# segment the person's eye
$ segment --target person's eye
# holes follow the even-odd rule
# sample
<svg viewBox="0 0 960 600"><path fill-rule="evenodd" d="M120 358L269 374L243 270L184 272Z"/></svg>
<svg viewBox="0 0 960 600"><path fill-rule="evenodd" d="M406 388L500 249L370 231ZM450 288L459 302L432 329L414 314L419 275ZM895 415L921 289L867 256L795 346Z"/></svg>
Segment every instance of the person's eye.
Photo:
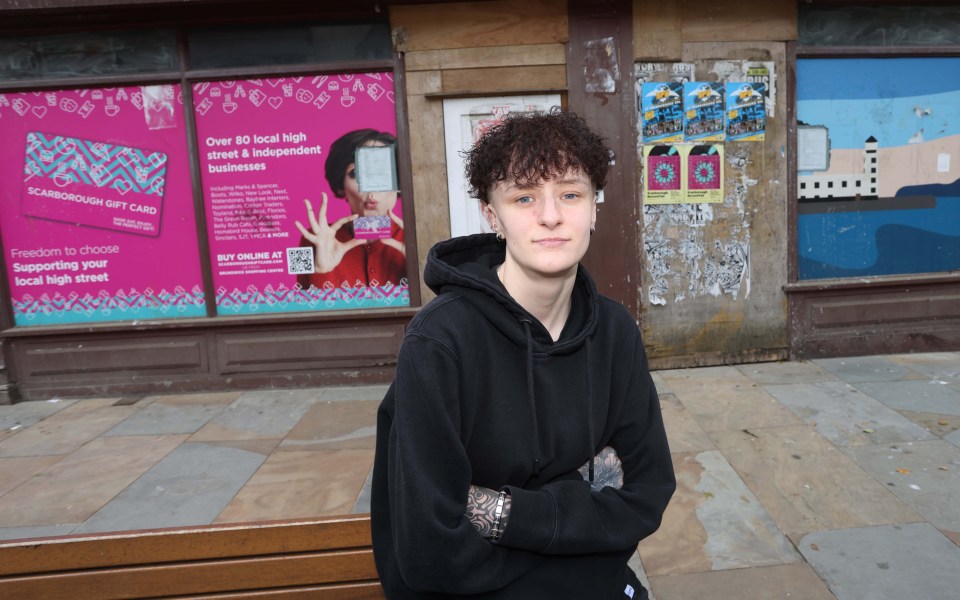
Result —
<svg viewBox="0 0 960 600"><path fill-rule="evenodd" d="M524 196L517 198L516 201L519 204L528 204L533 202L535 200L530 196Z"/></svg>
<svg viewBox="0 0 960 600"><path fill-rule="evenodd" d="M569 192L562 195L563 199L568 200L575 200L579 198L580 196L581 195L575 192Z"/></svg>
<svg viewBox="0 0 960 600"><path fill-rule="evenodd" d="M347 176L348 177L355 180L356 178L356 170L357 169L353 168L349 170L348 170L346 174Z"/></svg>

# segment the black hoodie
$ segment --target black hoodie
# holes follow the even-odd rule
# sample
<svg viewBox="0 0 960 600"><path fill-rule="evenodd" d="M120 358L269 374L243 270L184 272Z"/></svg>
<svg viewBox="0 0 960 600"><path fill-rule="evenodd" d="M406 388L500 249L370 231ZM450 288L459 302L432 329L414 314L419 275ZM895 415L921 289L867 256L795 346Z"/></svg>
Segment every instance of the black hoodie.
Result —
<svg viewBox="0 0 960 600"><path fill-rule="evenodd" d="M640 540L654 532L676 486L659 404L637 324L622 306L597 294L594 283L581 265L576 276L570 318L556 343L543 325L511 298L493 271L504 259L504 247L491 235L476 235L443 241L430 249L424 280L439 295L411 321L400 351L396 376L379 409L371 509L375 560L387 598L515 598L640 599L646 595L627 563ZM481 537L464 514L470 484L509 492L513 501L508 523L498 544ZM624 465L624 488L594 491L577 470L606 446L612 446Z"/></svg>

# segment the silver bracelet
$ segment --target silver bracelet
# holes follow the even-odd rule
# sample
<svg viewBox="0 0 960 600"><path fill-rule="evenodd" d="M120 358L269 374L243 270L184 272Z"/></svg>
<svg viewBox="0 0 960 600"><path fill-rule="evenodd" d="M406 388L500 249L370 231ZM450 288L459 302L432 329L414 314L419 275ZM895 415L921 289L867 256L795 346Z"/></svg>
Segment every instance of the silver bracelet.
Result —
<svg viewBox="0 0 960 600"><path fill-rule="evenodd" d="M507 494L506 490L501 490L499 494L494 512L494 520L491 532L491 541L497 542L502 534L501 523L502 514L506 495Z"/></svg>

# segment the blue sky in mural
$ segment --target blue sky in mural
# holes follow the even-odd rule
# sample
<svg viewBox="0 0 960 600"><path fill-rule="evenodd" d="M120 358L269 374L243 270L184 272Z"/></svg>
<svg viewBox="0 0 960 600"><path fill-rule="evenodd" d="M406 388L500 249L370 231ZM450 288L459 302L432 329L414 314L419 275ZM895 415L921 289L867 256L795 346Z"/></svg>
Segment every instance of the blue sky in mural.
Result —
<svg viewBox="0 0 960 600"><path fill-rule="evenodd" d="M960 58L933 58L919 59L798 59L797 76L798 120L811 125L828 125L832 148L861 148L865 140L872 135L876 137L881 148L904 145L922 131L924 141L960 134L960 92L957 88L960 80ZM839 86L830 82L843 82Z"/></svg>

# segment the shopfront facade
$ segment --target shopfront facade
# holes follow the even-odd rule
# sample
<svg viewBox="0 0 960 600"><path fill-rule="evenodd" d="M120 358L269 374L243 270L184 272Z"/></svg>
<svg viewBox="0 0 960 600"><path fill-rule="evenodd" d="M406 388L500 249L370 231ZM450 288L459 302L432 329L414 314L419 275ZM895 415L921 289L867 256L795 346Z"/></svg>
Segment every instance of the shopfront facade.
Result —
<svg viewBox="0 0 960 600"><path fill-rule="evenodd" d="M452 235L483 231L473 201L463 195L457 152L505 113L559 105L584 115L609 141L614 156L587 262L602 291L626 305L640 324L655 368L960 346L957 265L950 261L960 225L944 212L919 240L910 268L860 273L841 263L811 271L811 260L833 252L868 255L871 244L837 247L838 214L867 214L836 195L829 202L805 193L805 183L845 181L840 164L892 160L882 128L861 149L810 145L825 135L838 144L837 126L811 122L817 103L847 96L812 93L813 60L885 55L926 60L922 72L943 74L922 92L933 101L960 90L955 8L931 4L944 31L935 43L841 50L803 37L817 18L854 26L844 3L813 3L827 13L806 12L787 0L749 8L736 3L559 0L452 2L218 2L0 1L0 232L4 252L2 305L3 383L7 399L389 381L406 323L432 295L421 280L429 246ZM948 124L940 135L925 127L936 176L902 185L943 187L896 192L895 211L919 197L948 212L960 162L960 139ZM366 238L331 272L324 262L324 236L354 213L366 218L341 227L337 243ZM887 187L869 197L866 188L850 202L876 201L868 216L881 216ZM920 108L952 123L949 102ZM941 249L939 261L924 261L923 243ZM904 16L880 12L871 16L875 26ZM844 64L826 65L842 89Z"/></svg>

